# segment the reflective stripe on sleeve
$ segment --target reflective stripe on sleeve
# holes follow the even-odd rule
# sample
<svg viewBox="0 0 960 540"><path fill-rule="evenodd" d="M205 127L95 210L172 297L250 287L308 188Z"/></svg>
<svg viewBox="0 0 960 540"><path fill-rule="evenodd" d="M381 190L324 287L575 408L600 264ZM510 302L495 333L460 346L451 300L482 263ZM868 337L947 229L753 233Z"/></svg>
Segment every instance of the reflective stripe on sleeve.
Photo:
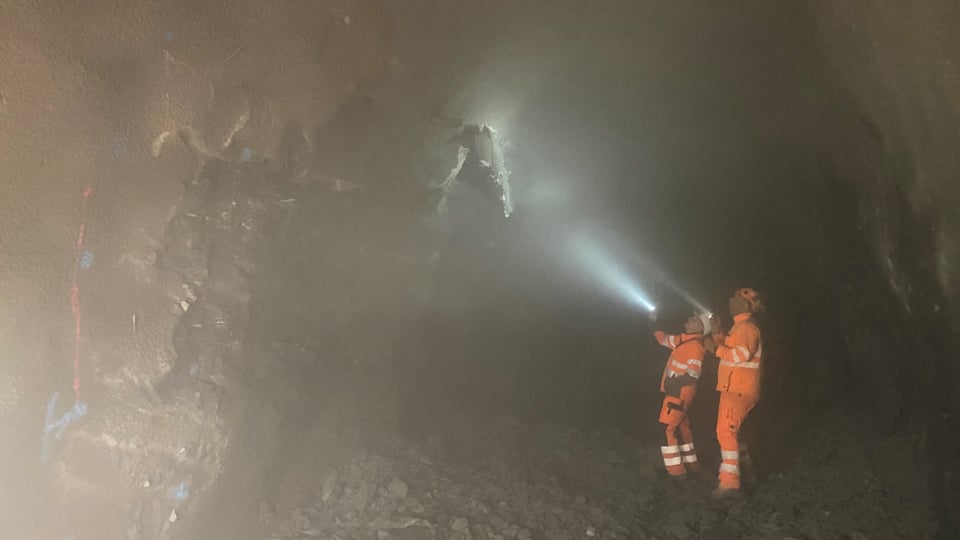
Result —
<svg viewBox="0 0 960 540"><path fill-rule="evenodd" d="M731 451L722 450L721 455L723 460L739 460L739 452L735 450Z"/></svg>
<svg viewBox="0 0 960 540"><path fill-rule="evenodd" d="M737 465L725 463L720 464L720 472L724 472L736 475L739 475L739 469Z"/></svg>
<svg viewBox="0 0 960 540"><path fill-rule="evenodd" d="M737 363L731 362L725 360L721 360L718 365L722 366L739 368L754 369L759 369L760 365L760 362L741 362Z"/></svg>
<svg viewBox="0 0 960 540"><path fill-rule="evenodd" d="M669 458L664 458L664 462L665 466L670 466L681 465L682 463L682 458L678 456L679 457Z"/></svg>

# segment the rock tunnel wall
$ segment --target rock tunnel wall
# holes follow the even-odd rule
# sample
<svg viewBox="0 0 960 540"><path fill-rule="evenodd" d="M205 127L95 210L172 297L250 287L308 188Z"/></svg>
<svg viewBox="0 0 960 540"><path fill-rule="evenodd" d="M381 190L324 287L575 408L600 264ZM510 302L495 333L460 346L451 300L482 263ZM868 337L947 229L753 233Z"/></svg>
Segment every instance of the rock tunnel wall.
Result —
<svg viewBox="0 0 960 540"><path fill-rule="evenodd" d="M234 6L233 12L189 2L158 7L146 3L80 8L22 2L1 6L3 36L0 131L6 194L2 200L2 337L8 360L0 364L0 417L4 466L3 519L5 530L35 537L75 534L84 537L167 538L175 534L210 536L188 527L200 510L216 516L218 499L255 517L262 473L277 464L276 442L296 439L306 388L291 381L319 375L309 365L328 366L325 381L347 380L357 393L330 387L327 401L306 397L312 405L378 393L381 414L408 376L393 350L418 335L411 325L429 283L431 254L443 244L443 225L424 226L441 215L439 202L458 187L443 182L458 164L460 121L439 121L433 94L414 82L429 62L402 65L394 50L381 47L397 23L391 10L357 2ZM278 312L300 321L268 320L292 289L253 284L263 265L280 274L286 272L321 272L326 282L304 284L329 295L323 309L308 313ZM305 198L316 202L305 206L324 219L284 226L283 214ZM245 348L252 318L279 349ZM316 258L298 257L299 242L266 241L267 234L317 241ZM313 358L317 344L288 341L294 330L329 341L323 358ZM335 427L363 419L362 407L331 421ZM71 277L77 268L78 309L71 311ZM248 476L222 478L229 467L256 469ZM356 298L376 296L391 300L364 304ZM327 234L323 238L302 229L306 223ZM83 316L75 344L75 312ZM72 399L75 373L81 390ZM74 344L81 350L74 370ZM90 187L84 214L82 195Z"/></svg>
<svg viewBox="0 0 960 540"><path fill-rule="evenodd" d="M389 71L390 53L378 47L377 16L356 3L288 4L108 3L81 5L58 2L8 2L0 6L0 149L4 195L0 199L0 336L5 354L0 366L0 418L3 460L2 521L6 534L35 538L71 533L79 536L152 538L168 534L172 508L201 497L221 473L220 456L235 432L244 381L231 371L245 327L245 283L251 260L243 241L232 248L219 242L217 220L238 234L251 224L230 214L266 204L262 194L195 186L214 177L199 174L206 161L293 163L296 149L285 141L312 142L314 131L344 100ZM195 341L196 325L213 331L203 348ZM83 215L82 194L91 189ZM74 375L80 389L74 398Z"/></svg>
<svg viewBox="0 0 960 540"><path fill-rule="evenodd" d="M957 202L960 198L960 164L957 159L960 82L956 79L960 40L954 30L959 8L951 2L928 1L899 5L858 6L816 1L810 7L818 23L822 51L844 86L859 117L857 135L847 140L823 171L846 185L839 197L855 198L856 225L861 241L850 253L861 262L847 270L847 283L837 292L850 355L859 373L869 373L874 398L891 412L897 427L912 430L940 506L944 538L958 534L960 487L958 483L958 422L960 373L951 353L957 346L957 281L960 276Z"/></svg>

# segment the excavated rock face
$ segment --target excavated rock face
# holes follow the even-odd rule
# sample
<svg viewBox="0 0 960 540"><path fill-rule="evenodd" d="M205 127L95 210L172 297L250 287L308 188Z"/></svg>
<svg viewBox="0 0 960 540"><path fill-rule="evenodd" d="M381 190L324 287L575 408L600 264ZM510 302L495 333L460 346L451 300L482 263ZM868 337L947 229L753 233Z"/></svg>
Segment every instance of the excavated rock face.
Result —
<svg viewBox="0 0 960 540"><path fill-rule="evenodd" d="M255 193L232 183L223 164L200 173L206 161L222 159L251 166L269 157L290 170L249 173L252 183L294 176L293 140L304 144L344 98L381 76L390 59L378 48L377 15L349 3L287 6L237 5L225 10L188 2L152 5L76 6L11 2L1 7L0 150L5 192L0 199L0 335L6 359L0 363L0 442L3 463L0 519L7 534L28 537L163 537L190 514L182 508L203 497L225 466L220 460L240 417L235 404L247 402L236 364L246 330L246 288L259 261L266 207L282 192L271 187ZM83 246L77 247L81 222L85 230ZM83 217L83 194L90 188Z"/></svg>
<svg viewBox="0 0 960 540"><path fill-rule="evenodd" d="M67 433L57 454L58 481L69 505L62 510L77 529L105 524L76 511L76 501L83 499L82 508L99 507L99 514L115 512L120 523L106 523L105 535L118 526L131 538L168 538L179 516L197 500L202 500L220 480L231 441L248 415L248 408L264 404L245 377L243 342L248 331L251 278L257 274L272 225L286 210L284 188L265 166L212 163L187 185L180 209L169 225L166 244L159 250L156 264L160 277L167 286L178 321L172 336L176 356L161 380L148 387L139 401L103 407L78 428ZM133 339L139 339L139 317L131 320Z"/></svg>

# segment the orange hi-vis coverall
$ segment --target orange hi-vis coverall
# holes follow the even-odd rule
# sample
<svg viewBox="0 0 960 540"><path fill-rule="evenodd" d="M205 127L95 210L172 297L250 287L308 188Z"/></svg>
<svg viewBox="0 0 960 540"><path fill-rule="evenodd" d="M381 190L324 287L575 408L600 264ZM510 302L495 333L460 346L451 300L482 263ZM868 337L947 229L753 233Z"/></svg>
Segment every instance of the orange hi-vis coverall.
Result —
<svg viewBox="0 0 960 540"><path fill-rule="evenodd" d="M696 380L700 377L705 350L701 334L668 335L658 330L654 335L659 344L672 350L665 367L661 381L660 390L665 393L659 419L665 426L665 444L660 448L667 472L672 476L684 476L688 471L693 472L700 470L691 430L687 414L696 394ZM692 384L678 387L669 383L668 379L688 374L694 380Z"/></svg>
<svg viewBox="0 0 960 540"><path fill-rule="evenodd" d="M717 389L720 393L717 426L717 435L722 457L719 473L719 488L724 489L739 489L741 485L740 462L748 463L749 457L746 447L738 439L741 425L760 397L763 366L761 334L749 313L734 316L734 324L728 335L714 334L713 338L717 345L715 354L719 360Z"/></svg>

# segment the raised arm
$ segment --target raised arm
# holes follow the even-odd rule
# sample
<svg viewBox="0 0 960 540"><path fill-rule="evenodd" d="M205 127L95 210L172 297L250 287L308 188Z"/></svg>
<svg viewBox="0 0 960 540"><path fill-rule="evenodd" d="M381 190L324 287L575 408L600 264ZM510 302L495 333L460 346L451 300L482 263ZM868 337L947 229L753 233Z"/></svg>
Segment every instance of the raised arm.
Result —
<svg viewBox="0 0 960 540"><path fill-rule="evenodd" d="M662 331L654 331L654 336L658 343L663 346L668 348L673 349L680 343L680 336L676 335L669 335Z"/></svg>

